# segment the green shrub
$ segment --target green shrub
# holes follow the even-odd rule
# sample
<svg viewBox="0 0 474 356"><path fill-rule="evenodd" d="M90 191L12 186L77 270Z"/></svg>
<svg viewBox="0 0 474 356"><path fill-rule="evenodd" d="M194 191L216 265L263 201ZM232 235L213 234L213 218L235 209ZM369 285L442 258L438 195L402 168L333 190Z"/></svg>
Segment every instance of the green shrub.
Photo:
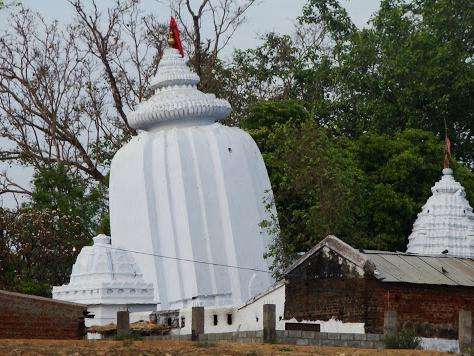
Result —
<svg viewBox="0 0 474 356"><path fill-rule="evenodd" d="M391 349L419 349L421 346L421 338L416 335L416 331L413 329L403 329L398 332L392 335L388 335L384 337L383 341L386 348Z"/></svg>

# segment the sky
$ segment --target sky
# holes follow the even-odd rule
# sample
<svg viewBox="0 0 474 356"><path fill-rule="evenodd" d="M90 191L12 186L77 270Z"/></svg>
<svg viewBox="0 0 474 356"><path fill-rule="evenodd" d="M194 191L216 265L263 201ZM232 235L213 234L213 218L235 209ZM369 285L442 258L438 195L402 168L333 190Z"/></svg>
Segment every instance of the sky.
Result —
<svg viewBox="0 0 474 356"><path fill-rule="evenodd" d="M246 22L236 33L223 55L228 58L235 48L243 49L256 47L260 42L261 36L268 32L293 33L296 20L301 13L307 0L259 0L259 4L249 9ZM72 16L71 6L64 0L21 0L22 4L39 12L47 19L52 20L68 21ZM380 0L340 0L341 4L346 8L353 22L359 27L365 27L369 19L378 9ZM153 13L166 23L170 15L168 8L159 0L141 0L144 11ZM7 171L8 175L22 185L28 186L32 172L29 168L0 166L0 169ZM0 31L7 29L8 17L4 10L0 15ZM15 207L15 201L10 197L0 197L0 205ZM101 0L97 2L104 6L111 0ZM199 0L191 0L195 2Z"/></svg>
<svg viewBox="0 0 474 356"><path fill-rule="evenodd" d="M258 43L260 37L266 33L273 31L283 33L291 33L297 18L302 12L303 7L308 0L257 0L258 4L250 8L247 14L247 21L238 31L227 49L225 54L229 55L235 47L242 49L255 47ZM64 0L21 0L21 3L28 7L36 10L49 19L58 19L63 21L71 18L72 14L71 6ZM380 0L340 0L341 4L346 8L353 21L357 26L362 27L366 25L371 15L378 9ZM153 13L165 22L167 22L170 15L170 11L166 5L167 0L141 0L142 6L146 12ZM0 29L6 28L6 15L0 16ZM97 3L106 5L111 0L101 0ZM200 3L201 0L192 0L192 4Z"/></svg>

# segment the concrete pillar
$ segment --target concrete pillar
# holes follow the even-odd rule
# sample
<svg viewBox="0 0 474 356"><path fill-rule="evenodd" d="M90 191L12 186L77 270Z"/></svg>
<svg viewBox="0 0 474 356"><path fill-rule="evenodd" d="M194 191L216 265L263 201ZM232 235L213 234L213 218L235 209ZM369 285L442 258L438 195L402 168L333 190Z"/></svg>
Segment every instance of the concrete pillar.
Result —
<svg viewBox="0 0 474 356"><path fill-rule="evenodd" d="M276 304L264 304L263 307L263 342L267 343L276 341Z"/></svg>
<svg viewBox="0 0 474 356"><path fill-rule="evenodd" d="M465 310L460 310L459 315L459 324L458 335L460 351L463 354L468 352L473 346L473 337L472 332L473 334L472 321L472 315L471 311Z"/></svg>
<svg viewBox="0 0 474 356"><path fill-rule="evenodd" d="M397 333L398 331L397 315L396 311L392 310L387 310L389 311L385 311L384 318L384 335L393 335Z"/></svg>
<svg viewBox="0 0 474 356"><path fill-rule="evenodd" d="M199 336L203 334L204 334L204 307L192 307L191 327L192 331L191 337L193 341L195 341L199 340Z"/></svg>
<svg viewBox="0 0 474 356"><path fill-rule="evenodd" d="M130 332L130 328L129 311L118 311L117 314L117 336L124 336L129 334Z"/></svg>

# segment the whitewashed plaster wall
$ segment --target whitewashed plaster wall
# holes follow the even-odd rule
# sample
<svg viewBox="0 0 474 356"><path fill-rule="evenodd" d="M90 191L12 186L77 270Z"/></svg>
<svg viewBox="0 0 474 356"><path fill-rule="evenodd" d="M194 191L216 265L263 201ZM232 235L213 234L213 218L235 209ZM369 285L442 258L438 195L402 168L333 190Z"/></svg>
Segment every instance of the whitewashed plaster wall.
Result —
<svg viewBox="0 0 474 356"><path fill-rule="evenodd" d="M88 305L88 312L94 315L94 318L89 318L85 319L86 327L95 326L99 326L106 325L111 323L116 324L117 320L117 311L124 311L128 310L130 313L130 321L131 323L142 320L149 321L149 316L152 312L156 310L156 305L145 305L134 304L128 305L115 304L103 305Z"/></svg>

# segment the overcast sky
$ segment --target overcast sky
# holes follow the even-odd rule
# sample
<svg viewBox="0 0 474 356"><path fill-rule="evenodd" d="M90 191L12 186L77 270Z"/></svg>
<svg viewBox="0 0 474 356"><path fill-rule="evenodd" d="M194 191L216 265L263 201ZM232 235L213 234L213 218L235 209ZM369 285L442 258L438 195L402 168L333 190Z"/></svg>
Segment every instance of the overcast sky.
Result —
<svg viewBox="0 0 474 356"><path fill-rule="evenodd" d="M284 33L291 33L296 19L301 14L303 6L308 0L258 0L259 4L251 8L248 12L246 24L239 29L225 54L230 54L233 48L249 48L254 47L258 42L259 37L264 34L273 31ZM44 16L50 19L58 19L61 21L66 21L72 17L72 11L70 5L64 0L20 0L24 5L38 11ZM378 8L380 0L340 0L347 10L355 24L360 27L365 26L369 18ZM142 6L146 12L156 14L163 22L167 22L170 15L170 12L167 6L162 3L168 2L165 0L141 0ZM6 28L6 15L0 16L0 28ZM97 2L105 7L111 0L101 0ZM201 0L192 0L192 3L197 3Z"/></svg>
<svg viewBox="0 0 474 356"><path fill-rule="evenodd" d="M295 22L307 0L260 0L259 4L250 9L247 15L247 22L238 31L224 54L227 58L234 48L239 48L243 49L255 47L259 42L261 35L273 31L284 33L292 33ZM65 0L21 0L23 4L39 12L48 19L57 19L61 21L68 21L72 16L72 10ZM380 0L354 0L350 1L340 0L355 24L360 27L366 26L369 19L377 11ZM168 8L155 0L142 0L144 11L154 13L164 22L168 21L170 14ZM31 170L23 167L4 167L0 169L6 169L9 175L23 185L27 185L31 179ZM8 17L5 10L0 15L0 30L6 29ZM4 206L14 206L14 201L10 198L0 198L0 206L2 201ZM97 3L106 4L111 0L101 0Z"/></svg>

